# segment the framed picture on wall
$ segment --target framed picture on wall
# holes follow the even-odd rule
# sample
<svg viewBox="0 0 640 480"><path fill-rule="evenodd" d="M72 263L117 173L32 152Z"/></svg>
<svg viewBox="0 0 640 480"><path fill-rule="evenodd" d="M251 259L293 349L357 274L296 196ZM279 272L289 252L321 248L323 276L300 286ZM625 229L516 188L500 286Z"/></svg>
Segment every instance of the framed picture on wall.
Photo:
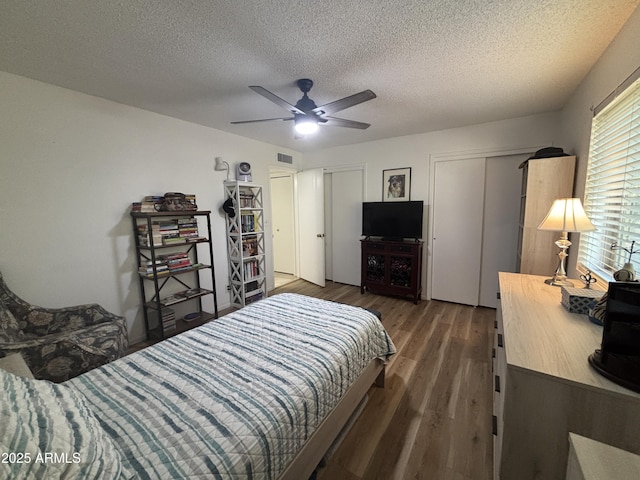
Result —
<svg viewBox="0 0 640 480"><path fill-rule="evenodd" d="M383 170L383 191L382 193L383 201L410 201L411 177L411 167L405 168Z"/></svg>

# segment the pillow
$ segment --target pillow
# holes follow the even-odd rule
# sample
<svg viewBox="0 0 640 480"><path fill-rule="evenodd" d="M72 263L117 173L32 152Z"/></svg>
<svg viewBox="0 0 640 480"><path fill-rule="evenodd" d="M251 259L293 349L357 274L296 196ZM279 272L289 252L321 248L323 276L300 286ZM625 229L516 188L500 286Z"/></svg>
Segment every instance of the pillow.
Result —
<svg viewBox="0 0 640 480"><path fill-rule="evenodd" d="M34 377L24 359L20 353L12 353L0 359L0 369L19 376L33 379Z"/></svg>
<svg viewBox="0 0 640 480"><path fill-rule="evenodd" d="M121 458L112 441L103 430L99 422L87 406L83 395L69 387L42 380L28 379L0 370L0 467L0 478L93 479L100 480L134 478L123 466Z"/></svg>

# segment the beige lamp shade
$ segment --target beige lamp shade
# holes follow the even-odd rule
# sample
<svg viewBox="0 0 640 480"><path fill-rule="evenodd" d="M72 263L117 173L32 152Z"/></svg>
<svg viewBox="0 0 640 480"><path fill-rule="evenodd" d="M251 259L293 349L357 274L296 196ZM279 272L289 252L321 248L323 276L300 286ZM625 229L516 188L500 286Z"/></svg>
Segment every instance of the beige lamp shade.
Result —
<svg viewBox="0 0 640 480"><path fill-rule="evenodd" d="M579 198L562 198L555 200L547 215L537 228L539 230L567 232L583 232L596 230L586 214Z"/></svg>

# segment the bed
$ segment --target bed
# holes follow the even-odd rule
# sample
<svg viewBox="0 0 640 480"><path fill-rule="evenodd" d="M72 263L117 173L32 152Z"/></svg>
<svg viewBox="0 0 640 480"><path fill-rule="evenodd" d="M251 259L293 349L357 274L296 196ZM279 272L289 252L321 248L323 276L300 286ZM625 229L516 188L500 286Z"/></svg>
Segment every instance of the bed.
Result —
<svg viewBox="0 0 640 480"><path fill-rule="evenodd" d="M211 322L58 385L0 373L3 391L0 431L0 451L15 454L6 464L0 459L0 476L19 478L120 478L258 479L299 480L308 478L373 383L382 384L385 363L396 349L376 316L365 309L294 294L279 294L256 303ZM37 456L49 452L59 455L48 463ZM16 454L29 455L30 461L19 463Z"/></svg>

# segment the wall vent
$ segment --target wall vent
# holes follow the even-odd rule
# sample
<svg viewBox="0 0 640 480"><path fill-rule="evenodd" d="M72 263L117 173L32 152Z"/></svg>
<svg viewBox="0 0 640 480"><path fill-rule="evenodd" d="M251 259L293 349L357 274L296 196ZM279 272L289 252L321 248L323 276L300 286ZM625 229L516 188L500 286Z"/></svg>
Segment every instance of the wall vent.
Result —
<svg viewBox="0 0 640 480"><path fill-rule="evenodd" d="M292 164L292 156L281 153L279 153L278 152L277 157L278 162L286 163L288 164Z"/></svg>

